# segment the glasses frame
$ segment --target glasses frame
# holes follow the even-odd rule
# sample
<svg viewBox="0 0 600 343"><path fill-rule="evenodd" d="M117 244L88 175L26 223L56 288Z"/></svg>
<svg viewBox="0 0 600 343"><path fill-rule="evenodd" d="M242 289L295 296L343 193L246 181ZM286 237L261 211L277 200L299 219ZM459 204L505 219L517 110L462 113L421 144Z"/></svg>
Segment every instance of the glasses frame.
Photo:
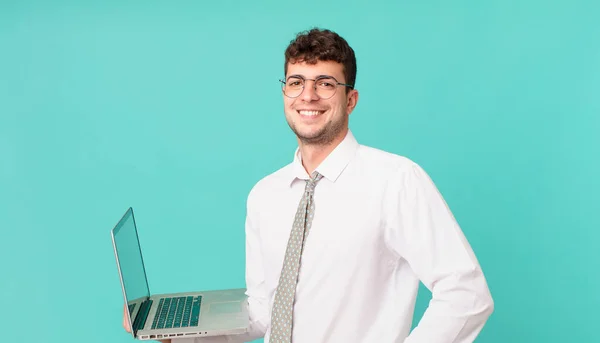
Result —
<svg viewBox="0 0 600 343"><path fill-rule="evenodd" d="M314 81L313 87L314 91L318 95L320 99L325 99L323 100L329 99L335 95L337 91L337 86L351 87L349 89L354 89L354 85L347 84L338 82L336 78L332 76L326 75L321 75L314 79L309 79L304 77L300 75L290 75L287 79L283 80L281 79L278 81L282 83L282 91L284 95L290 98L296 98L300 96L304 91L306 85L306 81ZM334 81L336 85L335 89L331 96L326 98L320 96L317 92L317 81L323 79L330 79ZM291 77L300 79L303 81L302 90L295 96L289 96L285 91L285 87L287 80L288 82Z"/></svg>

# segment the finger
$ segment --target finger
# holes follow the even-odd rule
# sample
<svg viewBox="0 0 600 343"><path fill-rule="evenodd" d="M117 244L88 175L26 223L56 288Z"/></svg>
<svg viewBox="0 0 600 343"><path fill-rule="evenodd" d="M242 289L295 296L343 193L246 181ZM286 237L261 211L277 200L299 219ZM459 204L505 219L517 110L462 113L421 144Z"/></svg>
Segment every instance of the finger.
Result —
<svg viewBox="0 0 600 343"><path fill-rule="evenodd" d="M124 306L123 319L123 326L126 331L130 333L131 332L127 318L127 306Z"/></svg>

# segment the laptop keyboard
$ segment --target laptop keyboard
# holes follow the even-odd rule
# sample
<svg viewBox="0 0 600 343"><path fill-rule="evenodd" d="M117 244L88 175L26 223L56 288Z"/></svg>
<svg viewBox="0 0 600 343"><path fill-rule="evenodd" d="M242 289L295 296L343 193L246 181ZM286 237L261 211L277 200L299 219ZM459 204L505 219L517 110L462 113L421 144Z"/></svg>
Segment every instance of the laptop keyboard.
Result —
<svg viewBox="0 0 600 343"><path fill-rule="evenodd" d="M157 311L152 324L152 329L174 328L185 327L192 327L198 325L202 296L188 296L186 297L161 298L158 305Z"/></svg>

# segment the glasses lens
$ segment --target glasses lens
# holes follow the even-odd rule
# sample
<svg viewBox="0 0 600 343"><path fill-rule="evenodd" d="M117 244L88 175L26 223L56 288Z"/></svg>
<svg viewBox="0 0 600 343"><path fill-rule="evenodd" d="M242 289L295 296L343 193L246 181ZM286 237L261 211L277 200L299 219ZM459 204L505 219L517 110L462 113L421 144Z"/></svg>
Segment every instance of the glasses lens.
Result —
<svg viewBox="0 0 600 343"><path fill-rule="evenodd" d="M336 91L337 86L337 82L333 78L329 77L321 77L323 78L318 78L316 81L316 88L317 94L320 98L327 99L333 96Z"/></svg>
<svg viewBox="0 0 600 343"><path fill-rule="evenodd" d="M300 78L294 77L289 77L283 87L283 89L286 95L290 97L295 97L299 96L303 89L304 85L304 80Z"/></svg>

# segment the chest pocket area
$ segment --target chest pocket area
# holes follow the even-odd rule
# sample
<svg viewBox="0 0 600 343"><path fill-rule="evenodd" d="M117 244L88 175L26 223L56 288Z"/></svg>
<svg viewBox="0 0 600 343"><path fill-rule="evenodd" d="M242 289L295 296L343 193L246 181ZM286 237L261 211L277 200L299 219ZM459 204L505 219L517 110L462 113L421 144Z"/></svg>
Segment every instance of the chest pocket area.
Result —
<svg viewBox="0 0 600 343"><path fill-rule="evenodd" d="M383 218L383 211L380 200L367 193L348 193L342 198L346 200L342 204L326 198L315 198L315 209L314 218L303 257L310 263L334 264L338 268L350 267L361 259L368 258L378 258L370 255L380 255L385 249L383 230L384 225Z"/></svg>

